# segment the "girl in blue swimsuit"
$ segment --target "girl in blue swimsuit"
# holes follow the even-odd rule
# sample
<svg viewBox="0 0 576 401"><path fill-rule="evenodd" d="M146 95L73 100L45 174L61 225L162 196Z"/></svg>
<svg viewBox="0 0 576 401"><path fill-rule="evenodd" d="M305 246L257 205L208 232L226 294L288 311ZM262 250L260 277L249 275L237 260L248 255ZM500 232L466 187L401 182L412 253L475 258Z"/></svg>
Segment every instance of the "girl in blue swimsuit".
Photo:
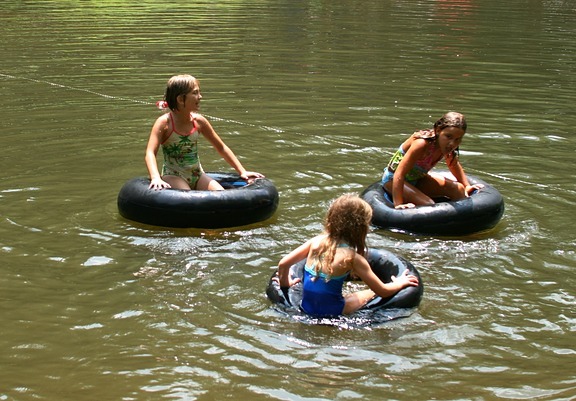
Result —
<svg viewBox="0 0 576 401"><path fill-rule="evenodd" d="M384 283L374 274L364 256L366 248L366 240L372 216L372 209L367 203L356 195L348 194L336 199L329 208L325 220L323 233L309 240L282 258L278 265L278 278L281 288L285 289L301 281L290 277L290 266L305 258L306 262L303 279L303 297L300 307L306 313L315 317L331 317L354 312L363 306L376 295L386 298L391 296L406 286L418 286L418 278L405 271L398 277L392 277L392 282ZM351 274L363 280L369 289L343 295L342 291L345 278Z"/></svg>

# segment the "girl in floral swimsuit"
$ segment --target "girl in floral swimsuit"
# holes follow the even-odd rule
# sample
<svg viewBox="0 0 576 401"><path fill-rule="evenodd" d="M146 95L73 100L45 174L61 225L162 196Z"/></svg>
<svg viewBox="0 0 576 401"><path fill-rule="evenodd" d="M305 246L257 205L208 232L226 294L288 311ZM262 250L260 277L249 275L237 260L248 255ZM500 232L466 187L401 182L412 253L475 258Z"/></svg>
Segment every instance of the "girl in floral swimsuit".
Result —
<svg viewBox="0 0 576 401"><path fill-rule="evenodd" d="M178 188L176 189L223 190L222 186L215 180L204 173L199 160L197 150L197 141L200 134L206 138L229 165L233 167L244 180L250 181L264 176L260 173L247 171L242 165L230 148L223 142L206 118L198 113L200 101L202 97L198 81L190 75L180 75L169 78L163 102L158 102L171 110L158 118L152 128L146 150L145 160L151 180L150 189ZM161 176L158 169L156 156L160 145L163 150L164 162Z"/></svg>
<svg viewBox="0 0 576 401"><path fill-rule="evenodd" d="M397 277L392 276L392 282L384 283L373 273L365 257L366 239L372 216L372 209L367 203L356 195L347 194L337 198L330 207L326 216L324 233L309 240L282 258L278 265L278 280L283 291L301 280L290 276L290 266L305 258L306 262L303 279L303 295L300 307L306 313L315 317L331 317L354 312L363 306L376 295L387 299L406 286L418 286L418 278L405 271ZM343 295L342 290L345 278L351 274L362 279L369 289Z"/></svg>
<svg viewBox="0 0 576 401"><path fill-rule="evenodd" d="M440 118L434 125L433 129L415 132L401 145L391 159L384 171L382 182L384 189L391 194L396 209L412 208L419 205L434 205L433 197L447 197L452 200L457 200L468 196L475 190L479 190L483 185L470 185L458 158L458 149L467 128L465 116L456 112L449 112ZM456 181L428 172L444 157L451 173L455 177Z"/></svg>

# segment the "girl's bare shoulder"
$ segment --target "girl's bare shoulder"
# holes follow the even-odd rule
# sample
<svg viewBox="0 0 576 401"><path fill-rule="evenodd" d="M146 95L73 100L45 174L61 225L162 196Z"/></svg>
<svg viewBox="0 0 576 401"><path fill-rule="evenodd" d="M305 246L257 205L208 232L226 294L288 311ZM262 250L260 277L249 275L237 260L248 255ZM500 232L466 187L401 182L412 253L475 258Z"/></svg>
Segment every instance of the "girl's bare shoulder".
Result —
<svg viewBox="0 0 576 401"><path fill-rule="evenodd" d="M154 127L157 131L158 133L162 135L166 135L167 133L171 132L171 124L169 116L169 112L164 114L160 115L155 122Z"/></svg>
<svg viewBox="0 0 576 401"><path fill-rule="evenodd" d="M430 144L428 140L424 138L417 136L417 132L413 134L403 143L402 147L406 153L411 149L413 150L411 151L416 151L421 150L427 148Z"/></svg>
<svg viewBox="0 0 576 401"><path fill-rule="evenodd" d="M317 249L321 244L327 237L326 235L321 234L311 239L311 249Z"/></svg>
<svg viewBox="0 0 576 401"><path fill-rule="evenodd" d="M192 117L196 122L198 124L201 126L205 126L210 124L207 118L203 115L199 113L192 113Z"/></svg>

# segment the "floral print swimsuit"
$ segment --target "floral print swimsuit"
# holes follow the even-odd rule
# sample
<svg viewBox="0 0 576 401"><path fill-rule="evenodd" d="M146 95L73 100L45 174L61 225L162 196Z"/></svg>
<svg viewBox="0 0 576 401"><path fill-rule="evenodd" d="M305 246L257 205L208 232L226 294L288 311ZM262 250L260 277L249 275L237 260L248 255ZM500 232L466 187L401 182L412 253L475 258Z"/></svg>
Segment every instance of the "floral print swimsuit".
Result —
<svg viewBox="0 0 576 401"><path fill-rule="evenodd" d="M172 113L169 114L172 131L167 139L162 145L164 159L162 175L173 175L178 176L186 180L189 184L191 189L195 189L199 179L204 172L199 160L198 153L197 144L199 133L195 119L191 116L193 124L193 128L190 132L183 134L175 131Z"/></svg>
<svg viewBox="0 0 576 401"><path fill-rule="evenodd" d="M192 189L196 189L196 185L204 172L198 156L198 138L199 134L195 119L191 114L192 122L194 126L191 131L184 134L177 132L174 128L174 118L170 112L170 122L172 126L172 131L166 140L162 145L162 151L164 154L164 163L162 167L162 175L174 175L182 178L186 180Z"/></svg>

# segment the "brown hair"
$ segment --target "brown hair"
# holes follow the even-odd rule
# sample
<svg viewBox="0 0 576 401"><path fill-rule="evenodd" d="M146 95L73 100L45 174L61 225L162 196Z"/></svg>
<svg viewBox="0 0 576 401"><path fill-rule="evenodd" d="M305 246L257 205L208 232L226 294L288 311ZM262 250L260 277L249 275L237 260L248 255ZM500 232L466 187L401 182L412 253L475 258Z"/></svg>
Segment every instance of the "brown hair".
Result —
<svg viewBox="0 0 576 401"><path fill-rule="evenodd" d="M456 112L449 112L445 114L439 119L435 122L434 126L434 130L437 132L443 130L444 128L451 127L459 128L466 132L467 126L466 118L463 114Z"/></svg>
<svg viewBox="0 0 576 401"><path fill-rule="evenodd" d="M446 128L451 127L458 128L465 132L466 132L467 126L466 118L463 114L456 112L448 112L435 122L433 130L421 131L414 133L415 137L433 141L437 140L439 132ZM447 160L450 167L459 158L459 148L456 148Z"/></svg>
<svg viewBox="0 0 576 401"><path fill-rule="evenodd" d="M366 238L372 217L372 210L369 204L355 194L346 194L339 197L333 201L326 215L324 223L325 232L327 235L321 242L318 248L316 257L320 260L316 267L317 271L322 270L330 275L331 267L337 249L340 244L345 243L353 249L360 255L364 255L366 250ZM352 260L347 260L346 263L350 262Z"/></svg>

